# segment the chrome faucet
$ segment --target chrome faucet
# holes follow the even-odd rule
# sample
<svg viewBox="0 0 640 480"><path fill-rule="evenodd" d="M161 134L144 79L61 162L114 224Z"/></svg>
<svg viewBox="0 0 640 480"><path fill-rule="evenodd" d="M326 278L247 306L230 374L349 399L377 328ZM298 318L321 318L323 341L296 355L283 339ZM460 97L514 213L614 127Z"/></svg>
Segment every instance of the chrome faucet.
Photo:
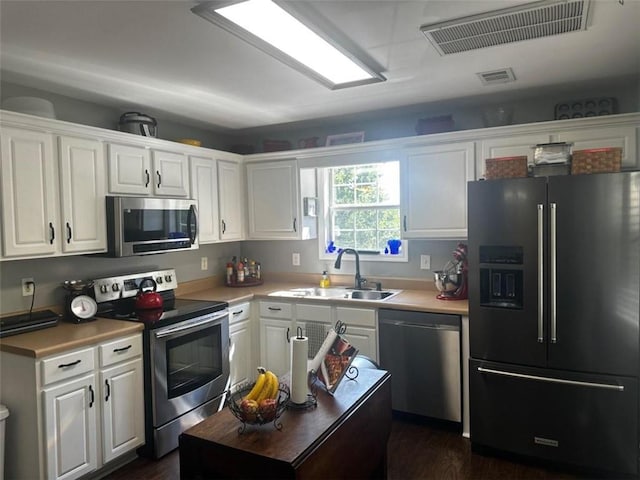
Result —
<svg viewBox="0 0 640 480"><path fill-rule="evenodd" d="M343 248L339 253L334 265L335 269L340 269L341 265L341 260L344 253L353 253L355 256L356 271L355 276L355 288L359 290L363 288L363 283L366 283L366 280L361 278L360 273L360 267L359 256L358 252L354 249L350 248Z"/></svg>

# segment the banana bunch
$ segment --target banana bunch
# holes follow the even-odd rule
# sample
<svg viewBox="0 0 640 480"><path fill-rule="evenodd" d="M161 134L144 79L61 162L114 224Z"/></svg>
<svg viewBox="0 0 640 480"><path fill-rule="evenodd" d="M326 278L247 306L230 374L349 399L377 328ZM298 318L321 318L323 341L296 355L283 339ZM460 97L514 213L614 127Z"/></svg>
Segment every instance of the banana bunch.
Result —
<svg viewBox="0 0 640 480"><path fill-rule="evenodd" d="M268 399L275 399L277 396L279 388L279 379L273 372L269 371L262 367L258 367L258 376L254 386L244 399L245 400L253 400L259 403L263 400Z"/></svg>

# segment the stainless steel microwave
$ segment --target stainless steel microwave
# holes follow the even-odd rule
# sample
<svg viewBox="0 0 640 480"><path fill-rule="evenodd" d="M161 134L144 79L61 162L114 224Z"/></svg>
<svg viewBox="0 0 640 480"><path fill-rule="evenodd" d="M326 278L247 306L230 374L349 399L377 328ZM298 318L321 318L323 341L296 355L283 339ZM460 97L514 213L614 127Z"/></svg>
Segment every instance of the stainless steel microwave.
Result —
<svg viewBox="0 0 640 480"><path fill-rule="evenodd" d="M198 249L198 236L197 201L186 199L106 196L108 251L109 256L122 257L162 253L185 250Z"/></svg>

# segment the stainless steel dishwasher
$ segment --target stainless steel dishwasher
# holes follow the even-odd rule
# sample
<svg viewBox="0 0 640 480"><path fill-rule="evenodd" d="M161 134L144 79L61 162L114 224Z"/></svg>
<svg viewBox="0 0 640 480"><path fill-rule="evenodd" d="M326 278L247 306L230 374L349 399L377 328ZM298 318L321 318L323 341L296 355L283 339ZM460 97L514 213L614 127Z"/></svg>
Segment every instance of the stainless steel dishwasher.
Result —
<svg viewBox="0 0 640 480"><path fill-rule="evenodd" d="M394 410L457 422L461 422L462 399L461 394L461 351L460 334L461 318L455 315L381 309L378 314L379 330L380 366L392 374L392 406Z"/></svg>

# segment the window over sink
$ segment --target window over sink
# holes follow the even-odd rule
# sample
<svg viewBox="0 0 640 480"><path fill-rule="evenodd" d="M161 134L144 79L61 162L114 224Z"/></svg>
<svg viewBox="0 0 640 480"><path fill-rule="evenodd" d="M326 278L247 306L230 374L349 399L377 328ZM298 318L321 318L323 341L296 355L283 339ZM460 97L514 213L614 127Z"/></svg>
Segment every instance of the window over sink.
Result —
<svg viewBox="0 0 640 480"><path fill-rule="evenodd" d="M340 249L352 248L360 252L360 261L407 261L407 240L400 241L401 233L400 198L400 168L398 160L375 163L333 166L320 169L319 174L323 210L319 220L319 242L320 258L330 260L336 257ZM398 250L398 240L401 244Z"/></svg>

